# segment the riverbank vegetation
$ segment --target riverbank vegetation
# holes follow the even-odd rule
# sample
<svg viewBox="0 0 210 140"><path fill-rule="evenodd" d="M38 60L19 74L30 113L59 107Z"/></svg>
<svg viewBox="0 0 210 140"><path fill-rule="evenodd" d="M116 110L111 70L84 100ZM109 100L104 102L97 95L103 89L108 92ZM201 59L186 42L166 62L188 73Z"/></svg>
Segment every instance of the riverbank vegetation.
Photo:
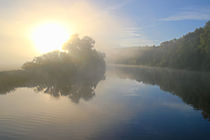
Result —
<svg viewBox="0 0 210 140"><path fill-rule="evenodd" d="M144 65L153 66L168 67L181 69L200 70L209 71L210 69L210 22L209 20L204 27L196 29L194 32L191 32L178 39L175 39L161 43L159 46L154 46L126 48L116 49L115 51L117 52L114 57L113 57L109 60L113 63L121 64L138 65Z"/></svg>

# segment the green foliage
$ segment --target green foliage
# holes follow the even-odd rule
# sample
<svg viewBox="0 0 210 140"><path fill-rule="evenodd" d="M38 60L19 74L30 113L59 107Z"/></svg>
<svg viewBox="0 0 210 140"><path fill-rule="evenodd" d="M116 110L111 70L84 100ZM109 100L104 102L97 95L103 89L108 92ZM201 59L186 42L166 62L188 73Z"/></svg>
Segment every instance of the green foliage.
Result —
<svg viewBox="0 0 210 140"><path fill-rule="evenodd" d="M200 46L201 50L205 53L210 53L210 21L208 22L207 22L204 28L204 30L200 35Z"/></svg>
<svg viewBox="0 0 210 140"><path fill-rule="evenodd" d="M85 37L81 39L80 39L78 35L75 35L63 46L64 52L56 51L48 53L38 57L34 58L33 61L25 63L22 67L24 70L44 75L48 74L52 75L58 73L65 73L71 76L80 75L78 76L89 77L94 76L95 73L104 73L105 71L105 62L104 57L106 56L102 53L97 51L93 48L95 43L95 41L89 37Z"/></svg>
<svg viewBox="0 0 210 140"><path fill-rule="evenodd" d="M124 50L125 51L130 51L130 54L134 54L135 55L130 55L130 57L125 58L125 56L122 56L117 59L114 60L115 63L141 65L158 66L176 68L183 69L202 70L209 71L210 69L210 21L206 23L206 25L202 28L197 29L193 32L189 33L178 39L176 39L164 42L159 45L160 46L154 47L148 47L146 50L146 47L141 47L133 49L131 47L130 50ZM122 53L123 49L122 51L118 53Z"/></svg>
<svg viewBox="0 0 210 140"><path fill-rule="evenodd" d="M88 100L92 98L95 94L94 90L99 81L104 79L105 69L105 63L104 59L105 55L102 53L97 51L93 48L95 41L89 37L85 37L81 39L75 34L63 47L65 52L56 51L50 52L41 56L34 58L31 62L27 62L22 66L23 70L15 71L0 72L0 94L5 94L16 88L21 87L34 87L36 91L42 91L55 97L64 96L68 96L73 102L78 103L81 98Z"/></svg>

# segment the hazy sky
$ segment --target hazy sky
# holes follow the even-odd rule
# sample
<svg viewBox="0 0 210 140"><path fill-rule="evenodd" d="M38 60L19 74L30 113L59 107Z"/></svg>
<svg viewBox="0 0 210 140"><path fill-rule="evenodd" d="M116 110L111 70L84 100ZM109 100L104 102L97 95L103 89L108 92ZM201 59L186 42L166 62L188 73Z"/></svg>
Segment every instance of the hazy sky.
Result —
<svg viewBox="0 0 210 140"><path fill-rule="evenodd" d="M30 31L37 25L46 22L59 22L64 26L72 33L77 33L83 35L88 35L95 39L97 47L105 49L112 47L120 47L137 46L159 44L160 42L180 37L188 32L192 31L196 28L203 26L210 18L210 0L129 0L56 0L0 0L0 66L4 66L14 64L20 64L27 60L31 60L35 56L40 54L39 51L30 38Z"/></svg>
<svg viewBox="0 0 210 140"><path fill-rule="evenodd" d="M127 0L121 1L123 0L113 1L101 0L96 3L101 6L101 8L109 7L112 14L125 18L127 20L131 21L134 25L128 28L128 32L132 33L134 39L135 37L138 41L137 36L141 37L142 36L150 42L157 44L163 41L169 40L171 39L180 37L185 34L192 31L196 28L203 26L210 18L210 0L151 0ZM140 41L138 44L141 45Z"/></svg>

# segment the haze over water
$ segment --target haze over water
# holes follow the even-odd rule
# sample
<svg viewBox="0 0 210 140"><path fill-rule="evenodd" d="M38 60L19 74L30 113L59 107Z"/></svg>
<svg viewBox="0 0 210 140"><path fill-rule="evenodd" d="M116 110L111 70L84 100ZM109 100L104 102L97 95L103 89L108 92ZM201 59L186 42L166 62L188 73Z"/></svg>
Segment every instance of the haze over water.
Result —
<svg viewBox="0 0 210 140"><path fill-rule="evenodd" d="M0 139L66 139L146 139L151 140L158 139L162 140L175 139L208 139L210 135L210 123L208 120L210 117L209 107L210 95L209 93L210 89L207 84L210 79L209 75L205 73L146 67L141 67L109 66L106 72L106 78L97 82L97 85L91 95L88 90L80 90L82 94L70 93L67 95L56 95L47 91L37 91L37 88L29 85L23 86L16 84L14 91L13 89L14 85L8 85L8 87L1 87L0 106ZM77 89L84 88L79 85ZM177 76L182 77L182 79L177 78Z"/></svg>
<svg viewBox="0 0 210 140"><path fill-rule="evenodd" d="M164 0L160 1L154 0L24 0L0 0L0 140L210 140L210 134L210 4L210 0Z"/></svg>

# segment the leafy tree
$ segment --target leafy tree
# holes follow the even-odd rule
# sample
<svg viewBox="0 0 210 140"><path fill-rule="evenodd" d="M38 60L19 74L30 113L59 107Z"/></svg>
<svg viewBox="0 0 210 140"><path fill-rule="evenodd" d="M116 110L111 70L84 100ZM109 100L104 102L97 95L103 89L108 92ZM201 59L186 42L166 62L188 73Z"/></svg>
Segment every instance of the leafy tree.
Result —
<svg viewBox="0 0 210 140"><path fill-rule="evenodd" d="M100 72L104 73L105 71L105 59L104 61L105 56L103 53L99 52L95 49L94 48L95 41L89 37L86 36L80 39L78 35L73 35L69 41L64 44L63 48L64 52L56 51L50 52L41 56L37 57L36 57L30 62L25 63L22 67L25 70L30 71L35 73L46 74L53 74L58 72L63 73L68 73L71 75L78 75L86 77L89 76L94 76L95 73Z"/></svg>
<svg viewBox="0 0 210 140"><path fill-rule="evenodd" d="M73 102L78 103L81 97L82 98L87 101L95 95L94 90L99 81L104 79L105 67L105 55L95 49L94 50L95 41L89 37L84 37L80 39L78 35L74 35L63 47L64 51L56 51L50 52L38 57L35 57L32 61L24 63L22 67L23 70L6 72L0 72L0 94L4 94L18 87L35 87L36 91L43 91L55 97L64 96L68 96Z"/></svg>
<svg viewBox="0 0 210 140"><path fill-rule="evenodd" d="M193 32L191 32L178 39L174 39L169 41L162 42L159 46L132 48L124 50L122 49L118 52L124 54L133 54L128 57L124 55L116 55L120 57L111 60L115 63L141 65L158 66L176 68L182 69L201 70L209 71L210 69L210 21L206 23L206 25L202 28L197 29Z"/></svg>

